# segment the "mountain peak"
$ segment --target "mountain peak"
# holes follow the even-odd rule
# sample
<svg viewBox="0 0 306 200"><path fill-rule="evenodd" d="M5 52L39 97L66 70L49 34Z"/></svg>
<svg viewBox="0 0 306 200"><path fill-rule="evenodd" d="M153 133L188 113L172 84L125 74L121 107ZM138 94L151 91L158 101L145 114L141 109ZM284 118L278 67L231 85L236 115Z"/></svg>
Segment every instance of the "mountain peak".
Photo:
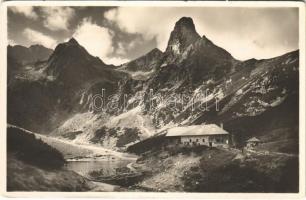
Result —
<svg viewBox="0 0 306 200"><path fill-rule="evenodd" d="M157 53L161 54L162 52L160 49L156 48L152 49L149 53L148 51L148 54L152 54L153 52L153 54Z"/></svg>
<svg viewBox="0 0 306 200"><path fill-rule="evenodd" d="M48 59L47 64L46 72L48 76L52 76L56 79L62 82L70 87L81 84L86 81L97 78L99 76L100 70L106 66L100 59L89 54L86 49L82 46L72 37L69 41L62 43L58 44L53 53Z"/></svg>
<svg viewBox="0 0 306 200"><path fill-rule="evenodd" d="M182 53L188 46L196 41L201 38L199 34L196 31L192 18L188 17L182 17L177 21L173 30L171 33L166 51L166 52L170 52L172 54L178 55Z"/></svg>
<svg viewBox="0 0 306 200"><path fill-rule="evenodd" d="M78 45L79 44L76 39L72 37L68 42L69 44Z"/></svg>
<svg viewBox="0 0 306 200"><path fill-rule="evenodd" d="M190 30L195 31L195 26L193 22L193 19L189 17L183 17L181 18L176 22L175 27L174 29L178 29L185 28Z"/></svg>

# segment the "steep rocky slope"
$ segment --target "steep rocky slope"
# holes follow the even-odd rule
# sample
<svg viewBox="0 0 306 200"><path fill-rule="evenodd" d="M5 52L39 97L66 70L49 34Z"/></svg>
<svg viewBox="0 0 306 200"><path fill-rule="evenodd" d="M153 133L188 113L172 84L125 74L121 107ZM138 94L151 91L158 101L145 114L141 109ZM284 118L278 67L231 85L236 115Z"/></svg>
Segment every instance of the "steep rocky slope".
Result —
<svg viewBox="0 0 306 200"><path fill-rule="evenodd" d="M144 71L142 72L150 71L154 69L158 66L160 65L160 60L163 55L163 51L162 53L159 49L155 48L146 54L134 60L124 64L120 66L119 70L125 70L134 72L139 71Z"/></svg>
<svg viewBox="0 0 306 200"><path fill-rule="evenodd" d="M134 60L124 64L118 67L118 70L123 71L129 74L135 80L145 80L149 79L151 75L155 72L157 67L161 64L163 57L163 52L156 48L146 54Z"/></svg>
<svg viewBox="0 0 306 200"><path fill-rule="evenodd" d="M53 53L47 61L28 64L14 71L13 75L9 73L8 98L8 122L26 128L40 132L49 132L75 112L87 111L88 107L83 108L80 104L80 98L84 92L93 93L100 92L102 87L107 89L108 95L113 94L118 88L118 81L126 75L121 72L112 70L110 66L106 65L99 59L90 55L88 52L73 39L72 39L64 44L59 44ZM9 70L15 66L8 65Z"/></svg>

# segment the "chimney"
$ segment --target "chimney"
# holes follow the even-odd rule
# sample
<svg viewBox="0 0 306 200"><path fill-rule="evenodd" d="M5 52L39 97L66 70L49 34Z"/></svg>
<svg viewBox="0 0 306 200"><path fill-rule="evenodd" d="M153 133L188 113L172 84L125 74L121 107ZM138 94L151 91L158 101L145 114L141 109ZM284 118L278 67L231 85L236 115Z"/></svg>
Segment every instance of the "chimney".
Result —
<svg viewBox="0 0 306 200"><path fill-rule="evenodd" d="M221 121L220 126L223 130L223 123Z"/></svg>

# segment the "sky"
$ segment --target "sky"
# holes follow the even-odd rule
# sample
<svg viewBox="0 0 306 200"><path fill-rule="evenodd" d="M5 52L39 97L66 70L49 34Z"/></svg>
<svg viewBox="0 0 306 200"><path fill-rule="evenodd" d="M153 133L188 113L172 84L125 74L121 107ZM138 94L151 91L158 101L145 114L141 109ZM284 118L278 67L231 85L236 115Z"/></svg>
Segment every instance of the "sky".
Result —
<svg viewBox="0 0 306 200"><path fill-rule="evenodd" d="M73 37L93 55L101 58L105 63L118 65L143 55L156 47L164 52L171 32L176 22L183 16L192 18L198 33L202 36L204 35L217 45L227 50L235 58L239 60L245 60L253 58L260 59L275 57L294 50L298 49L298 8L269 8L217 7L98 7L46 7L18 6L8 8L8 36L9 44L28 46L35 44L40 44L53 49L60 43L64 42Z"/></svg>

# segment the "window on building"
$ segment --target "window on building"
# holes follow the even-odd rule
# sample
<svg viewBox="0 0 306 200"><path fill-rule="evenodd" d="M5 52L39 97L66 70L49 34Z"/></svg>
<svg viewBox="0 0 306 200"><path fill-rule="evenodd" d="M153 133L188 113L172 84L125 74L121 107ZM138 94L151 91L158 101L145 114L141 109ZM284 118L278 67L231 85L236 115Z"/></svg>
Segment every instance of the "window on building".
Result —
<svg viewBox="0 0 306 200"><path fill-rule="evenodd" d="M205 139L202 139L203 142L205 142Z"/></svg>
<svg viewBox="0 0 306 200"><path fill-rule="evenodd" d="M192 142L192 139L190 139L190 142Z"/></svg>
<svg viewBox="0 0 306 200"><path fill-rule="evenodd" d="M199 139L196 139L196 142L199 142Z"/></svg>

